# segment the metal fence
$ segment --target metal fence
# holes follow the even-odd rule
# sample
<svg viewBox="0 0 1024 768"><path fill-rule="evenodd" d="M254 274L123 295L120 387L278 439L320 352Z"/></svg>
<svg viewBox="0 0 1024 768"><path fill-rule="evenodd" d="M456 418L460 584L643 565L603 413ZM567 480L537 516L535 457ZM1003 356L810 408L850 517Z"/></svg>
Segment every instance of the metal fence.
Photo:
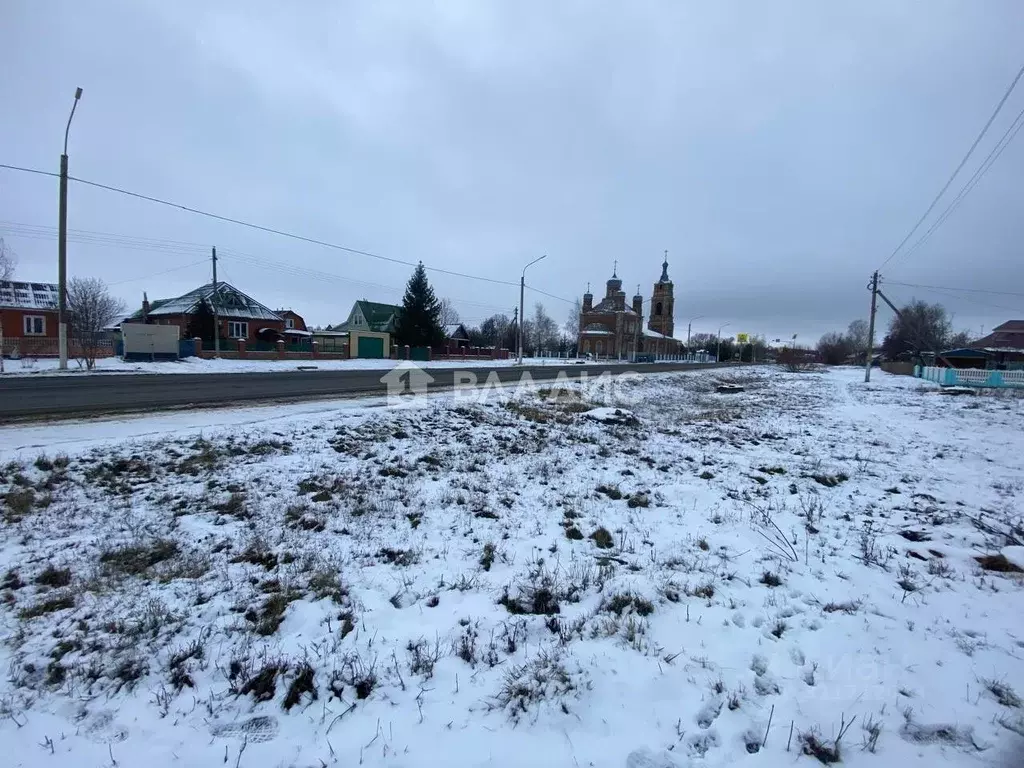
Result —
<svg viewBox="0 0 1024 768"><path fill-rule="evenodd" d="M0 353L5 357L14 359L21 358L54 357L59 356L59 343L57 338L40 338L4 337ZM98 357L104 357L111 356L114 352L114 346L110 338L99 338L91 345L95 350ZM77 357L81 350L81 345L78 339L72 338L69 341L69 357Z"/></svg>

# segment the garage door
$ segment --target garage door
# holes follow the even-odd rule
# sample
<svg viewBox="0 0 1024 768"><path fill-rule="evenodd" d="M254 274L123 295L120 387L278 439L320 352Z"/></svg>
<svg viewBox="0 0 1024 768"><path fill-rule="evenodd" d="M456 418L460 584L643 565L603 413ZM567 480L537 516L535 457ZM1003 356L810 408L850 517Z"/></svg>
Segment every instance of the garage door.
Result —
<svg viewBox="0 0 1024 768"><path fill-rule="evenodd" d="M360 358L384 358L384 343L382 338L360 336L358 339L357 356Z"/></svg>

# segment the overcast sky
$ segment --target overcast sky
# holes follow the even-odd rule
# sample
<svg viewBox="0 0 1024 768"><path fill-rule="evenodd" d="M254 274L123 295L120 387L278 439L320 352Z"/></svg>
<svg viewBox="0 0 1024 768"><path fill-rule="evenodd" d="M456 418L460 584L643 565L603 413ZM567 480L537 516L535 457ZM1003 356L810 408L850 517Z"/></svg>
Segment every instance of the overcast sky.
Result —
<svg viewBox="0 0 1024 768"><path fill-rule="evenodd" d="M288 2L168 0L3 0L0 11L0 162L57 171L65 124L76 85L84 88L69 141L70 174L381 255L515 283L525 262L547 253L528 273L528 283L567 300L580 296L589 281L600 296L616 259L625 290L649 296L666 248L675 285L677 337L694 315L694 333L718 328L807 340L867 315L867 278L901 240L957 165L1023 62L1024 3L1019 0L788 2L582 1ZM176 295L209 281L208 245L222 254L219 276L271 307L292 307L312 323L340 323L357 298L399 302L410 268L261 233L72 183L70 229L196 244L172 247L74 234L69 244L69 273L102 277L134 309L146 290L151 298ZM954 214L915 254L896 257L882 275L889 281L1024 293L1023 138L1018 137ZM19 255L21 279L56 281L57 180L0 170L0 233ZM890 298L941 300L955 313L956 326L979 330L1024 315L1024 297L928 291L889 284ZM452 298L465 321L474 322L518 304L518 288L432 273L437 293ZM1024 82L1014 92L962 178L964 182L1024 106ZM527 291L527 305L541 300L561 324L571 305Z"/></svg>

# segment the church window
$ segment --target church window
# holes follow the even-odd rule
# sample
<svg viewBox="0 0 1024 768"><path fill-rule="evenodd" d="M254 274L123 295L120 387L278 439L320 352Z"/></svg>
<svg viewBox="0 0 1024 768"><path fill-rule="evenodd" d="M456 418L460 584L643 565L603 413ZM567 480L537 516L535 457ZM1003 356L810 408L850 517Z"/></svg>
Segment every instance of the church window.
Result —
<svg viewBox="0 0 1024 768"><path fill-rule="evenodd" d="M655 315L660 316L662 315L662 303L657 301L655 309Z"/></svg>

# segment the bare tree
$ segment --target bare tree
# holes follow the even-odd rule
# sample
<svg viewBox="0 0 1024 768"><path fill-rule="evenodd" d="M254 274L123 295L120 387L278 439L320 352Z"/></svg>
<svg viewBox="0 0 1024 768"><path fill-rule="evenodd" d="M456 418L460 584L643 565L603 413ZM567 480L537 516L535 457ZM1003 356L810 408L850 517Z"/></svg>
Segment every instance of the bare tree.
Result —
<svg viewBox="0 0 1024 768"><path fill-rule="evenodd" d="M867 321L862 319L858 319L851 322L848 327L846 335L847 341L853 354L862 355L866 355L869 326Z"/></svg>
<svg viewBox="0 0 1024 768"><path fill-rule="evenodd" d="M549 351L558 347L558 327L556 322L549 316L542 303L536 303L532 324L531 333L527 335L531 342L531 348L535 351Z"/></svg>
<svg viewBox="0 0 1024 768"><path fill-rule="evenodd" d="M777 354L777 362L791 372L801 372L814 370L815 366L813 359L808 351L794 346L787 346Z"/></svg>
<svg viewBox="0 0 1024 768"><path fill-rule="evenodd" d="M460 320L460 316L453 303L449 298L442 298L440 304L441 308L440 313L440 324L443 326L459 324Z"/></svg>
<svg viewBox="0 0 1024 768"><path fill-rule="evenodd" d="M508 316L503 314L496 314L484 320L480 327L480 333L485 346L506 347L511 348L514 342L515 331Z"/></svg>
<svg viewBox="0 0 1024 768"><path fill-rule="evenodd" d="M945 309L940 303L932 304L919 300L914 300L901 308L901 315L894 315L890 321L889 331L882 343L882 349L887 359L898 359L900 355L916 357L923 352L939 352L945 348L947 340L952 334L951 322Z"/></svg>
<svg viewBox="0 0 1024 768"><path fill-rule="evenodd" d="M578 341L582 311L582 305L581 300L577 298L571 308L564 326L563 327L564 333L571 341L574 345Z"/></svg>
<svg viewBox="0 0 1024 768"><path fill-rule="evenodd" d="M817 345L817 350L823 362L829 365L838 365L844 363L851 350L851 346L849 337L837 332L829 332L822 336Z"/></svg>
<svg viewBox="0 0 1024 768"><path fill-rule="evenodd" d="M946 346L951 349L957 349L971 346L976 336L966 329L952 333L946 342Z"/></svg>
<svg viewBox="0 0 1024 768"><path fill-rule="evenodd" d="M13 278L17 262L17 258L12 249L4 243L3 238L0 238L0 281L7 281Z"/></svg>
<svg viewBox="0 0 1024 768"><path fill-rule="evenodd" d="M124 302L110 295L104 282L97 278L72 278L67 284L67 300L71 340L79 365L93 370L99 350L105 346L104 328L109 325L124 312Z"/></svg>

